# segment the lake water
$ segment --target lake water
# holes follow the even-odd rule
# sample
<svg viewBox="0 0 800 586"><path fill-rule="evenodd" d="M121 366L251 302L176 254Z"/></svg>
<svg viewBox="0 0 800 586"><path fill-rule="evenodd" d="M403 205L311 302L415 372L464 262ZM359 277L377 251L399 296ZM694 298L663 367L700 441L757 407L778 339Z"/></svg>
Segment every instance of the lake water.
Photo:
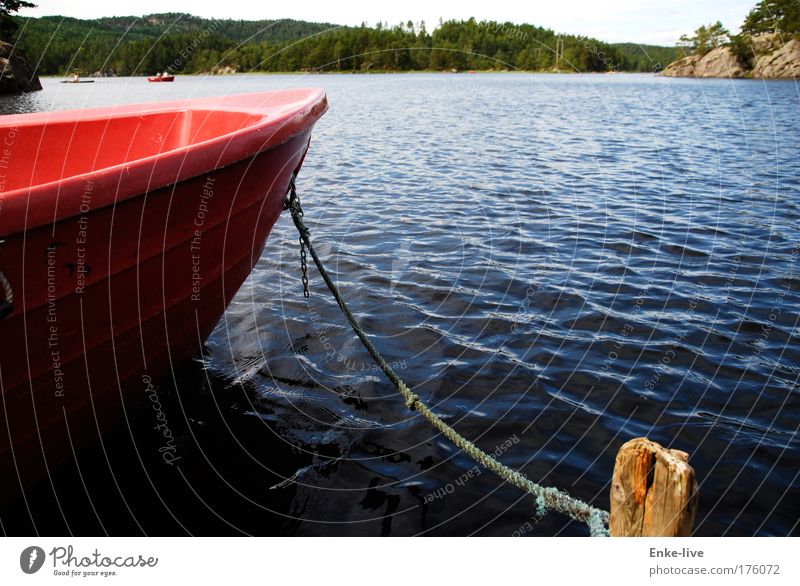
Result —
<svg viewBox="0 0 800 586"><path fill-rule="evenodd" d="M45 92L0 100L2 113L147 101L314 85L327 90L331 108L318 125L298 185L316 245L355 313L409 386L461 433L533 479L607 509L613 460L622 443L640 435L689 453L701 487L697 535L798 535L800 500L800 90L794 81L664 79L646 75L403 74L377 75L179 77L174 84L149 84L143 79L104 79L73 86L44 79ZM406 408L354 338L316 271L310 268L311 298L302 298L296 231L286 213L275 227L261 260L209 340L207 355L179 372L177 386L162 389L165 413L181 433L179 467L164 466L153 440L151 412L143 413L79 458L56 475L52 484L63 498L57 507L48 481L0 517L5 533L385 535L585 535L587 529L554 512L538 517L532 498L483 471Z"/></svg>

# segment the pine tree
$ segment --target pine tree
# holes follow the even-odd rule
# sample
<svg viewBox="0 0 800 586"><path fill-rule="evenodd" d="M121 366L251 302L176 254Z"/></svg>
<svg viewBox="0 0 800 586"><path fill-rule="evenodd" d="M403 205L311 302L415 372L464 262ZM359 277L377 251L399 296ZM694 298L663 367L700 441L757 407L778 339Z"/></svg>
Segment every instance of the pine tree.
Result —
<svg viewBox="0 0 800 586"><path fill-rule="evenodd" d="M20 8L32 8L36 6L33 3L22 0L0 0L0 40L13 43L15 34L18 28L17 24L12 17L12 14L18 12Z"/></svg>
<svg viewBox="0 0 800 586"><path fill-rule="evenodd" d="M795 34L800 33L800 2L796 0L762 0L747 16L742 27L743 32L753 35L764 33L776 32L788 34Z"/></svg>

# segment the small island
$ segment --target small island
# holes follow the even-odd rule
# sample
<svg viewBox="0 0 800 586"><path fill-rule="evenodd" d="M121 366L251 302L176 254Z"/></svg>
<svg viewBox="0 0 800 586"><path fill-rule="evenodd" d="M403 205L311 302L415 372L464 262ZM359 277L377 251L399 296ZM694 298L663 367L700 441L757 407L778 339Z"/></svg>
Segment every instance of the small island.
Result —
<svg viewBox="0 0 800 586"><path fill-rule="evenodd" d="M739 34L731 35L720 22L699 27L693 35L680 37L686 55L670 64L660 75L672 77L727 78L749 77L766 79L777 78L796 78L800 72L800 3L795 0L762 0L746 17Z"/></svg>

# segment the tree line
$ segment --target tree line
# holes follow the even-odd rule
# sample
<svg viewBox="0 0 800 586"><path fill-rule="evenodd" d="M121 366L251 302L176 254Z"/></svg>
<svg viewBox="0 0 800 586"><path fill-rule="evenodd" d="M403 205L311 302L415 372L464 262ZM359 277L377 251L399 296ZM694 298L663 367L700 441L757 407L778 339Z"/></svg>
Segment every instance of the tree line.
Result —
<svg viewBox="0 0 800 586"><path fill-rule="evenodd" d="M750 41L752 36L768 33L778 33L787 41L793 37L800 37L800 0L761 0L747 15L741 27L740 33L733 35L718 21L714 23L700 26L692 35L682 35L678 44L685 53L704 55L717 47L728 46L746 64L750 63L753 57L753 51Z"/></svg>
<svg viewBox="0 0 800 586"><path fill-rule="evenodd" d="M212 20L181 14L164 14L141 17L117 17L90 21L59 17L25 18L15 17L19 27L17 45L37 67L39 75L62 75L77 71L84 75L107 71L116 75L143 75L167 70L173 73L205 73L228 67L240 71L288 72L303 71L523 70L528 71L653 71L665 66L676 57L675 48L623 44L613 45L582 36L558 34L551 30L533 25L470 20L440 22L431 33L423 22L408 22L392 26L382 22L373 26L345 27L291 20L271 21Z"/></svg>

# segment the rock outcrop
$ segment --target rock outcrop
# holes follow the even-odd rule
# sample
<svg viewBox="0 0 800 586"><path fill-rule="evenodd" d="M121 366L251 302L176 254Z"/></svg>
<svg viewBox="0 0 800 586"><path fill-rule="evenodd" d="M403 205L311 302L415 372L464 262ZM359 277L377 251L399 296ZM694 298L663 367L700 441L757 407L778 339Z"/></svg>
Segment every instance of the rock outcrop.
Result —
<svg viewBox="0 0 800 586"><path fill-rule="evenodd" d="M783 43L780 33L765 33L758 35L749 37L749 46L756 55L763 55L775 51L781 47Z"/></svg>
<svg viewBox="0 0 800 586"><path fill-rule="evenodd" d="M704 77L727 78L743 77L766 78L793 78L800 77L800 40L792 38L787 39L776 33L769 33L752 37L748 40L753 54L752 69L748 69L730 47L726 46L717 48L704 55L691 55L675 61L662 71L661 75L673 77Z"/></svg>
<svg viewBox="0 0 800 586"><path fill-rule="evenodd" d="M210 70L207 74L214 75L229 75L238 73L236 69L228 65L223 66L217 65Z"/></svg>
<svg viewBox="0 0 800 586"><path fill-rule="evenodd" d="M0 66L1 70L0 77L0 94L17 93L24 92L37 91L42 89L41 83L32 68L21 54L13 49L13 45L0 41Z"/></svg>
<svg viewBox="0 0 800 586"><path fill-rule="evenodd" d="M661 75L673 77L720 77L729 78L742 77L747 72L742 64L729 47L719 47L703 55L691 55L673 62L662 71Z"/></svg>
<svg viewBox="0 0 800 586"><path fill-rule="evenodd" d="M792 39L775 50L757 57L751 74L755 78L793 78L800 77L800 42L796 39Z"/></svg>
<svg viewBox="0 0 800 586"><path fill-rule="evenodd" d="M661 71L659 75L670 77L691 77L696 75L695 68L702 57L701 55L690 55L677 60L671 63Z"/></svg>

